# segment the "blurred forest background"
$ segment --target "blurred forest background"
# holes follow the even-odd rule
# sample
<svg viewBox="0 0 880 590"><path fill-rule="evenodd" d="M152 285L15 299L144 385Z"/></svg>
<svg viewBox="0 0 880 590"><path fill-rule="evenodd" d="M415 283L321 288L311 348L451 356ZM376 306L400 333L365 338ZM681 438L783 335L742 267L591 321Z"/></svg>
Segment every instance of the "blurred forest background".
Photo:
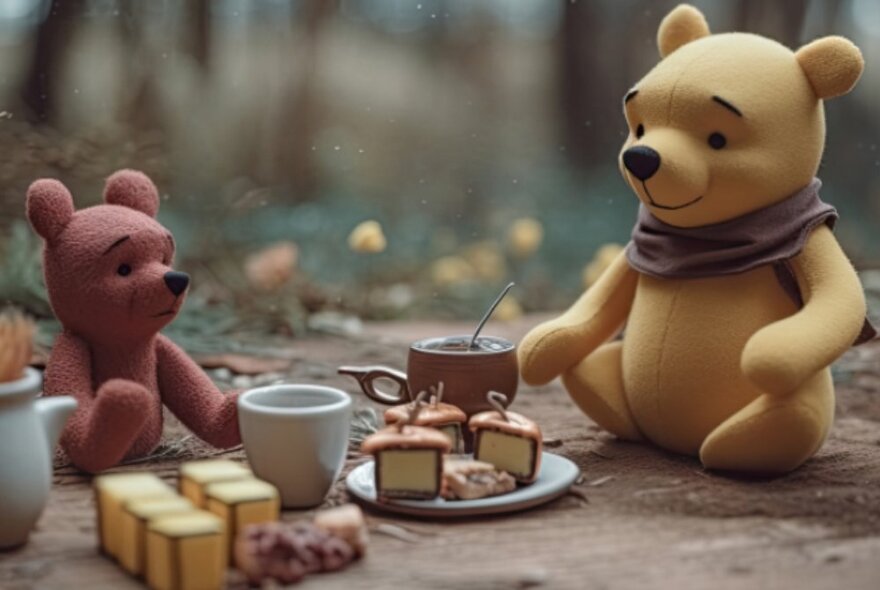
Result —
<svg viewBox="0 0 880 590"><path fill-rule="evenodd" d="M60 178L71 190L79 208L98 202L104 177L122 166L142 169L155 179L163 198L160 220L174 232L179 246L177 266L195 276L189 303L173 327L180 334L217 336L232 331L295 334L305 329L356 330L360 318L476 317L505 282L519 283L500 318L569 305L614 246L627 240L638 203L617 172L616 155L626 133L620 97L659 60L654 39L661 17L678 2L665 0L1 0L0 23L0 302L11 302L42 318L51 316L39 274L39 243L23 220L24 194L29 182L42 175ZM744 30L771 36L792 47L832 32L850 37L866 55L867 71L854 93L828 103L828 145L822 171L824 197L843 211L837 234L860 268L880 267L880 137L880 3L872 0L696 0L714 31ZM365 220L377 220L385 236L375 235L375 223L349 234Z"/></svg>

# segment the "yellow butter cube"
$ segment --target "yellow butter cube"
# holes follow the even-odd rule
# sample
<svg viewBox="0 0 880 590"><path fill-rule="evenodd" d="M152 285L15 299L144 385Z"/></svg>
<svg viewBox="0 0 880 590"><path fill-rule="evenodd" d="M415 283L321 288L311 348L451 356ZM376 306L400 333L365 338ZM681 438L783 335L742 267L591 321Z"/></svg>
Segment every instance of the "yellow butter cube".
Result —
<svg viewBox="0 0 880 590"><path fill-rule="evenodd" d="M214 483L239 480L253 477L251 471L245 466L240 463L229 460L205 460L188 462L181 465L180 470L179 490L181 494L189 499L199 508L205 508L205 496L204 491L207 486Z"/></svg>
<svg viewBox="0 0 880 590"><path fill-rule="evenodd" d="M277 489L272 485L256 479L217 483L206 487L207 509L223 519L225 523L225 541L227 553L231 560L236 535L248 525L274 521L280 517L280 499Z"/></svg>
<svg viewBox="0 0 880 590"><path fill-rule="evenodd" d="M99 536L99 546L102 551L113 557L118 557L120 542L120 529L123 507L126 502L136 499L175 497L174 489L154 474L142 472L138 473L119 473L100 476L94 479L95 498L97 514L97 528Z"/></svg>
<svg viewBox="0 0 880 590"><path fill-rule="evenodd" d="M213 514L198 510L183 514L170 515L154 519L147 525L146 546L146 581L149 587L155 590L211 590L223 588L225 584L226 554L224 543L224 522Z"/></svg>
<svg viewBox="0 0 880 590"><path fill-rule="evenodd" d="M138 576L143 575L145 568L146 540L147 525L154 519L171 515L178 515L193 512L195 508L190 500L180 497L169 497L140 500L132 500L125 504L121 517L120 538L121 538L118 558L121 566L133 575Z"/></svg>

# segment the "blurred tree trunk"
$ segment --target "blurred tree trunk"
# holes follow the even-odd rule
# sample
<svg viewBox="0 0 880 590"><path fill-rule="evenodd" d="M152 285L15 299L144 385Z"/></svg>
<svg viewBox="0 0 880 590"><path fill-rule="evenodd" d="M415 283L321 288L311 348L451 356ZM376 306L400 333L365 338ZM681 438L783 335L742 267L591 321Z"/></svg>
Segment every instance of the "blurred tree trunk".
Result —
<svg viewBox="0 0 880 590"><path fill-rule="evenodd" d="M270 108L266 113L273 119L264 123L270 144L264 153L265 165L258 160L254 169L263 169L269 181L280 181L292 188L295 199L300 200L308 198L316 189L318 180L312 150L321 119L320 99L316 89L318 46L324 24L335 10L335 3L324 0L304 0L292 17L291 28L301 22L302 34L291 59L299 61L299 76L289 75L287 87L283 92L280 103L280 112L276 118ZM282 42L279 47L288 51L289 45Z"/></svg>
<svg viewBox="0 0 880 590"><path fill-rule="evenodd" d="M33 58L22 89L22 98L28 110L27 117L34 122L41 123L50 122L58 105L57 86L59 75L59 68L74 32L78 19L82 17L85 0L51 0L46 18L37 28Z"/></svg>
<svg viewBox="0 0 880 590"><path fill-rule="evenodd" d="M119 19L122 50L127 62L126 72L121 81L120 91L122 95L120 114L121 120L135 129L150 130L161 127L162 119L159 93L155 79L154 55L145 32L144 16L138 11L138 0L122 0L122 18Z"/></svg>
<svg viewBox="0 0 880 590"><path fill-rule="evenodd" d="M646 51L656 57L655 34L659 15L665 15L665 8L672 8L673 2L642 0L634 4L630 2L625 5L594 2L566 2L560 33L560 94L564 144L569 157L579 167L587 168L605 166L615 161L615 154L607 149L607 145L617 145L623 141L626 131L623 115L612 117L602 116L619 104L627 89L639 79ZM615 33L621 25L628 30L628 42L623 42Z"/></svg>
<svg viewBox="0 0 880 590"><path fill-rule="evenodd" d="M819 3L822 8L822 21L824 28L821 33L823 35L840 34L841 29L840 22L841 10L845 0L825 0Z"/></svg>
<svg viewBox="0 0 880 590"><path fill-rule="evenodd" d="M211 23L210 0L189 0L184 3L185 15L185 20L188 24L188 32L182 40L183 50L192 56L203 72L207 71L210 65L211 41Z"/></svg>
<svg viewBox="0 0 880 590"><path fill-rule="evenodd" d="M776 2L767 2L763 0L739 0L736 8L735 25L736 30L754 33L766 36L776 40L791 48L795 49L802 44L803 28L808 6L808 0L780 0Z"/></svg>
<svg viewBox="0 0 880 590"><path fill-rule="evenodd" d="M594 148L605 143L595 140L594 135L605 136L606 121L599 121L590 129L585 129L585 122L591 120L590 111L595 112L595 103L604 86L592 54L602 52L596 41L601 25L597 12L600 8L594 2L566 3L561 29L561 105L564 142L569 155L577 164L589 166L596 154Z"/></svg>

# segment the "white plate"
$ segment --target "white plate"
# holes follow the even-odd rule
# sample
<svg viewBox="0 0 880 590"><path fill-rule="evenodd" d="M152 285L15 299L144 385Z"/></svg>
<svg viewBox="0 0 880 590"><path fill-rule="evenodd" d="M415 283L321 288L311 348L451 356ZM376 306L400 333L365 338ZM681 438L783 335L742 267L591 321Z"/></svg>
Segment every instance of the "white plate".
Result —
<svg viewBox="0 0 880 590"><path fill-rule="evenodd" d="M555 454L543 452L539 476L534 483L520 487L510 493L473 500L462 500L448 501L441 498L430 500L394 500L378 502L374 478L374 462L371 460L353 469L345 480L348 492L364 503L383 510L417 516L439 516L448 517L482 515L518 511L544 504L565 494L580 474L578 467L569 459Z"/></svg>

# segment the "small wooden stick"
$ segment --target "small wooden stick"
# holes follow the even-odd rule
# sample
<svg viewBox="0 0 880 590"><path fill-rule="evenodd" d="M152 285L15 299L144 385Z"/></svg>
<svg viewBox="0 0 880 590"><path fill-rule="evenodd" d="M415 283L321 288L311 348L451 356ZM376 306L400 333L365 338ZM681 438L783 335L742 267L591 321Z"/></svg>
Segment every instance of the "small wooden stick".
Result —
<svg viewBox="0 0 880 590"><path fill-rule="evenodd" d="M443 397L444 391L444 382L440 381L437 386L432 386L429 388L432 394L433 394L430 401L431 405L435 406L441 402Z"/></svg>
<svg viewBox="0 0 880 590"><path fill-rule="evenodd" d="M490 391L487 395L487 402L501 415L504 420L508 422L510 421L506 412L505 406L508 402L508 398L505 394L495 391Z"/></svg>
<svg viewBox="0 0 880 590"><path fill-rule="evenodd" d="M398 431L402 431L405 425L410 425L414 423L424 404L424 400L427 395L427 391L421 391L413 401L413 404L406 419L398 423Z"/></svg>

